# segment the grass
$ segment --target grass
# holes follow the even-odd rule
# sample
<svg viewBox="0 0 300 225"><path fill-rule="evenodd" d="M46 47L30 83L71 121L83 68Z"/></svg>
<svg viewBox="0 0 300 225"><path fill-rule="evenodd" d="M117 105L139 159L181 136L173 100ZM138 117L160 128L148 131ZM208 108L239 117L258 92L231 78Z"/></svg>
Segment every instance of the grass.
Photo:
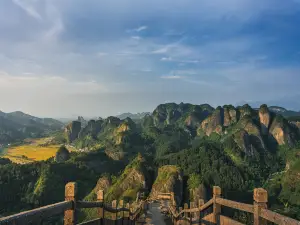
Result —
<svg viewBox="0 0 300 225"><path fill-rule="evenodd" d="M3 151L2 149L3 157L8 158L13 162L17 163L22 164L28 163L36 161L46 160L54 156L55 156L56 152L60 146L61 145L54 145L40 146L40 145L45 143L50 140L48 139L50 138L43 138L39 139L30 139L26 140L26 144L18 146L9 147L8 146L6 150Z"/></svg>

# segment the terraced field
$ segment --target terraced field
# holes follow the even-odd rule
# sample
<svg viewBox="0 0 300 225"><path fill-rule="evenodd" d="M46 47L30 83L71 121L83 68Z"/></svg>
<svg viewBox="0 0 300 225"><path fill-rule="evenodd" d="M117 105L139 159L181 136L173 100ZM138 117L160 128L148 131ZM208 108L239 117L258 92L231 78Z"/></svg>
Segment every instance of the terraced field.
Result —
<svg viewBox="0 0 300 225"><path fill-rule="evenodd" d="M46 160L54 156L59 147L59 145L49 145L45 144L49 141L49 138L43 138L41 139L32 139L26 140L26 144L18 146L10 147L9 146L5 149L4 149L0 152L0 156L2 151L2 157L8 158L12 161L16 163L23 164L32 162L37 161Z"/></svg>

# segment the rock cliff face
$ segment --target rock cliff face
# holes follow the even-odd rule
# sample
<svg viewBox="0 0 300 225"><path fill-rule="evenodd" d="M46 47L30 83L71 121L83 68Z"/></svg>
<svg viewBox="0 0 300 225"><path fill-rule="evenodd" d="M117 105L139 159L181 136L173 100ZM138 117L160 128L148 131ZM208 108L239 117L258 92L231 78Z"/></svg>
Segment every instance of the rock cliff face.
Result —
<svg viewBox="0 0 300 225"><path fill-rule="evenodd" d="M207 104L199 105L186 104L182 103L178 104L172 103L170 103L166 104L162 104L157 107L153 112L152 114L154 126L160 127L171 124L177 124L181 126L187 126L193 128L194 128L199 125L201 121L202 121L209 115L210 115L213 110L213 108ZM146 119L149 121L149 118Z"/></svg>
<svg viewBox="0 0 300 225"><path fill-rule="evenodd" d="M294 145L297 139L298 134L299 136L299 131L297 131L297 129L290 124L289 125L288 121L281 116L279 115L277 115L274 119L272 123L270 128L270 132L272 136L277 142L280 145L286 144L291 146Z"/></svg>
<svg viewBox="0 0 300 225"><path fill-rule="evenodd" d="M79 134L79 138L82 138L86 136L87 135L89 135L93 137L96 137L99 132L101 131L103 123L103 120L99 120L95 121L96 120L92 120L88 121L87 125L83 128L82 129Z"/></svg>
<svg viewBox="0 0 300 225"><path fill-rule="evenodd" d="M115 140L115 144L118 145L122 144L125 138L127 133L135 131L135 129L136 127L134 122L129 118L123 120L119 126L115 129L114 134Z"/></svg>
<svg viewBox="0 0 300 225"><path fill-rule="evenodd" d="M139 156L135 159L127 166L122 174L112 186L107 190L107 194L105 196L106 200L109 202L115 199L124 199L129 200L131 201L136 199L137 193L141 191L146 190L149 188L149 176L144 164L144 159L140 156Z"/></svg>
<svg viewBox="0 0 300 225"><path fill-rule="evenodd" d="M200 184L197 188L193 189L190 190L191 200L192 201L196 203L196 204L198 203L200 199L202 199L206 202L208 200L207 197L207 192L206 187L202 184Z"/></svg>
<svg viewBox="0 0 300 225"><path fill-rule="evenodd" d="M74 140L78 138L79 133L81 129L81 123L78 121L74 121L70 123L65 127L65 132L68 143L70 143L74 141Z"/></svg>
<svg viewBox="0 0 300 225"><path fill-rule="evenodd" d="M259 110L259 116L261 127L261 131L263 135L268 135L268 131L271 120L271 115L267 106L266 105L262 105Z"/></svg>
<svg viewBox="0 0 300 225"><path fill-rule="evenodd" d="M167 165L159 168L157 177L152 187L150 197L155 199L158 195L160 193L167 193L174 192L175 196L175 199L178 205L180 203L182 199L183 189L183 176L181 170L176 166L171 165Z"/></svg>
<svg viewBox="0 0 300 225"><path fill-rule="evenodd" d="M224 123L223 125L227 127L237 122L238 118L238 113L236 109L232 106L224 106L223 111L224 109Z"/></svg>
<svg viewBox="0 0 300 225"><path fill-rule="evenodd" d="M218 107L213 113L213 114L204 120L201 124L201 128L207 136L209 136L214 132L219 133L217 134L222 134L223 129L224 113L223 109L220 107Z"/></svg>
<svg viewBox="0 0 300 225"><path fill-rule="evenodd" d="M253 115L254 114L255 114L254 110L247 104L246 104L242 106L237 108L240 114L240 116L241 118L247 115L252 117Z"/></svg>
<svg viewBox="0 0 300 225"><path fill-rule="evenodd" d="M61 163L67 161L69 158L70 160L70 154L68 150L67 150L65 146L61 146L56 153L55 157L55 161Z"/></svg>

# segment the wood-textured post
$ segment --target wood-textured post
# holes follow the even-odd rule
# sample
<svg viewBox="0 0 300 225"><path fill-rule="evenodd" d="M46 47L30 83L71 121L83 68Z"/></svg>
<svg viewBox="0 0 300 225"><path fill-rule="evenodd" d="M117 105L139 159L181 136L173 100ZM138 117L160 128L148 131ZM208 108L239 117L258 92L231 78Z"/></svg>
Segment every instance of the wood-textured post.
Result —
<svg viewBox="0 0 300 225"><path fill-rule="evenodd" d="M171 200L170 198L172 206L176 206L175 196L174 192L171 192Z"/></svg>
<svg viewBox="0 0 300 225"><path fill-rule="evenodd" d="M124 223L124 211L122 211L121 214L121 224L123 225ZM125 201L121 200L119 202L119 208L124 208L124 202Z"/></svg>
<svg viewBox="0 0 300 225"><path fill-rule="evenodd" d="M184 210L187 209L188 209L188 204L186 202L184 205ZM184 212L184 217L188 219L188 213L186 212Z"/></svg>
<svg viewBox="0 0 300 225"><path fill-rule="evenodd" d="M97 201L102 202L103 204L103 206L98 208L98 214L100 221L99 219L99 224L103 224L102 225L104 224L105 217L104 212L105 211L104 208L104 192L103 190L99 190L97 193Z"/></svg>
<svg viewBox="0 0 300 225"><path fill-rule="evenodd" d="M129 211L129 212L126 212L126 225L128 225L130 220L130 208L130 204L128 203L127 202L126 207Z"/></svg>
<svg viewBox="0 0 300 225"><path fill-rule="evenodd" d="M193 219L194 215L192 214L195 214L191 212L190 215L190 224L192 224ZM194 202L190 202L190 209L193 209L195 206Z"/></svg>
<svg viewBox="0 0 300 225"><path fill-rule="evenodd" d="M214 186L213 189L213 223L217 223L218 225L219 216L220 218L221 209L221 205L217 204L216 199L217 201L217 198L221 197L221 188L217 186Z"/></svg>
<svg viewBox="0 0 300 225"><path fill-rule="evenodd" d="M261 209L267 209L268 195L267 191L264 189L260 188L256 188L255 190L254 188L254 196L253 194L254 202L254 225L266 225L267 223L266 221L261 218L260 217L260 213Z"/></svg>
<svg viewBox="0 0 300 225"><path fill-rule="evenodd" d="M76 207L76 202L77 188L77 184L74 182L69 182L71 183L67 183L65 187L65 201L72 201L73 203L72 209L66 210L64 214L64 225L74 225L77 223Z"/></svg>
<svg viewBox="0 0 300 225"><path fill-rule="evenodd" d="M116 213L112 213L112 219L114 222L115 225L117 222L117 211ZM112 203L112 208L117 209L117 200L113 200Z"/></svg>
<svg viewBox="0 0 300 225"><path fill-rule="evenodd" d="M198 204L198 208L200 209L204 204L204 200L203 199L199 199ZM199 210L199 216L198 214L200 223L201 225L201 221L203 217L203 212Z"/></svg>

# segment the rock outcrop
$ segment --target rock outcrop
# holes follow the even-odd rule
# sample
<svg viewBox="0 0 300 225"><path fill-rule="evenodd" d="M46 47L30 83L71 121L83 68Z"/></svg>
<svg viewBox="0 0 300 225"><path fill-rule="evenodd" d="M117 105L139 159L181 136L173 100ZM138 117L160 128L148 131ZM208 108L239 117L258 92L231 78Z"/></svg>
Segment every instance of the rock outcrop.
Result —
<svg viewBox="0 0 300 225"><path fill-rule="evenodd" d="M238 118L238 113L236 109L232 106L225 106L223 107L224 113L224 124L222 124L226 127L230 126L235 123L237 122Z"/></svg>
<svg viewBox="0 0 300 225"><path fill-rule="evenodd" d="M68 143L70 143L74 141L76 139L77 139L79 134L81 130L81 123L78 121L72 121L72 122L68 124L65 128L66 140L67 138Z"/></svg>
<svg viewBox="0 0 300 225"><path fill-rule="evenodd" d="M267 106L268 105L262 105L259 110L259 121L260 119L261 129L262 135L268 135L269 126L271 121L271 115Z"/></svg>
<svg viewBox="0 0 300 225"><path fill-rule="evenodd" d="M157 107L153 112L153 114L152 112L153 122L156 127L162 127L166 125L174 124L178 124L182 126L187 126L192 128L196 128L200 123L202 121L209 115L211 114L214 109L210 106L207 104L199 105L195 105L182 103L178 104L172 103L168 103L166 104L162 104Z"/></svg>
<svg viewBox="0 0 300 225"><path fill-rule="evenodd" d="M240 116L241 118L248 115L248 116L252 116L254 114L254 110L247 104L246 104L242 106L237 108L240 114Z"/></svg>
<svg viewBox="0 0 300 225"><path fill-rule="evenodd" d="M140 156L136 158L127 166L122 174L112 186L107 190L107 195L106 193L105 197L108 202L113 200L116 199L124 199L128 201L131 201L136 199L137 193L143 191L148 190L149 186L149 176L144 164L144 159Z"/></svg>
<svg viewBox="0 0 300 225"><path fill-rule="evenodd" d="M6 158L1 158L0 156L0 166L3 165L9 164L12 163L10 159Z"/></svg>
<svg viewBox="0 0 300 225"><path fill-rule="evenodd" d="M200 184L198 187L190 190L191 201L195 202L196 204L198 203L200 199L202 199L206 202L208 200L207 197L207 190L205 186L203 185L205 184Z"/></svg>
<svg viewBox="0 0 300 225"><path fill-rule="evenodd" d="M167 193L174 192L175 198L177 204L180 204L182 200L183 188L183 176L181 170L176 166L171 165L167 165L159 168L157 177L152 187L150 198L151 198L155 199L158 195L160 193Z"/></svg>
<svg viewBox="0 0 300 225"><path fill-rule="evenodd" d="M208 136L209 136L214 132L220 134L222 134L223 130L223 125L224 113L223 108L219 107L213 112L213 114L204 120L201 124L201 128L204 133Z"/></svg>
<svg viewBox="0 0 300 225"><path fill-rule="evenodd" d="M61 146L56 153L55 157L55 161L61 163L67 161L69 158L70 160L70 154L68 150L67 150L65 146Z"/></svg>
<svg viewBox="0 0 300 225"><path fill-rule="evenodd" d="M299 133L297 132L295 127L291 126L286 119L279 115L277 115L274 119L271 125L270 129L270 133L275 140L276 140L279 145L283 145L286 144L290 146L293 146L295 143L297 139L297 135Z"/></svg>

